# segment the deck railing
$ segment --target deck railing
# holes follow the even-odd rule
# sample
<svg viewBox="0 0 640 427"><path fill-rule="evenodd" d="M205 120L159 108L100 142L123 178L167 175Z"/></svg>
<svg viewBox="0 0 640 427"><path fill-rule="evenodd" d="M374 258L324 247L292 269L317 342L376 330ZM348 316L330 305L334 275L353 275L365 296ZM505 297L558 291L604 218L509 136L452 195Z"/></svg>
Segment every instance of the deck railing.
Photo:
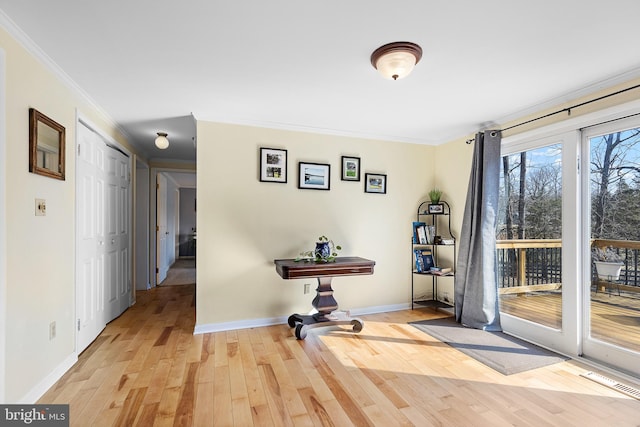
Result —
<svg viewBox="0 0 640 427"><path fill-rule="evenodd" d="M520 240L500 240L496 241L497 255L498 285L500 293L518 293L539 290L550 290L557 289L561 286L562 268L561 255L562 243L561 239L522 239Z"/></svg>
<svg viewBox="0 0 640 427"><path fill-rule="evenodd" d="M562 279L562 239L523 239L521 240L498 240L496 245L497 253L498 286L500 294L509 293L516 293L560 289ZM624 262L619 280L615 283L633 291L640 291L640 241L593 239L591 247L610 247L621 256ZM592 276L595 283L596 276L592 265Z"/></svg>

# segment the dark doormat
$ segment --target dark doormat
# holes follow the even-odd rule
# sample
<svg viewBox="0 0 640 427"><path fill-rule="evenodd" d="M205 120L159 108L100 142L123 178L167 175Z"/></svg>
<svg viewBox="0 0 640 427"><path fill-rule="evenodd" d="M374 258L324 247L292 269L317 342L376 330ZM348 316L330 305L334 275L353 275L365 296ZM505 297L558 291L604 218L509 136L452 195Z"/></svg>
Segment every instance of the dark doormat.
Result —
<svg viewBox="0 0 640 427"><path fill-rule="evenodd" d="M410 322L411 325L477 360L495 370L505 375L509 375L545 366L567 360L567 358L558 354L501 332L490 332L466 327L456 322L452 317L438 319Z"/></svg>

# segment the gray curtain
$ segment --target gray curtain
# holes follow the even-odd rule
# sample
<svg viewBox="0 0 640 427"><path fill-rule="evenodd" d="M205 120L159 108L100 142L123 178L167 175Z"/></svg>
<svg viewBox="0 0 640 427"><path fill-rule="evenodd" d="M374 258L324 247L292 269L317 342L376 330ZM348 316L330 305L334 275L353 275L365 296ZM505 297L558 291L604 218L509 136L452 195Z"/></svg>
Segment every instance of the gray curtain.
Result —
<svg viewBox="0 0 640 427"><path fill-rule="evenodd" d="M496 247L495 229L498 210L501 131L489 130L477 134L475 138L472 167L459 242L459 250L454 287L454 295L456 321L466 326L489 331L501 331L497 292Z"/></svg>

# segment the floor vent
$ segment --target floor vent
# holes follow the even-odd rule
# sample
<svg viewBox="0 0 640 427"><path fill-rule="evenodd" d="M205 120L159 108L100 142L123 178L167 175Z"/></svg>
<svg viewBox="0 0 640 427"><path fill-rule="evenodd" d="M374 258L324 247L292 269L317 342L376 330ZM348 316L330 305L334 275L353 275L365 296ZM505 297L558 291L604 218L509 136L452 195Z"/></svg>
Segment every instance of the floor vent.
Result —
<svg viewBox="0 0 640 427"><path fill-rule="evenodd" d="M592 372L588 372L580 375L591 380L620 392L636 399L640 400L640 391L636 388L620 383L619 382L604 376Z"/></svg>

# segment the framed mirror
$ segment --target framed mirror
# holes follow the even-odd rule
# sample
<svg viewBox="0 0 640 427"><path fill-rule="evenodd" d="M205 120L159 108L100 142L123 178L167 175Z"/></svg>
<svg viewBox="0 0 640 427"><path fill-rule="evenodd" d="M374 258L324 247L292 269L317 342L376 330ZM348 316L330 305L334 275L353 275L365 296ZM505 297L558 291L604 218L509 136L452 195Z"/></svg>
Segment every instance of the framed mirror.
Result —
<svg viewBox="0 0 640 427"><path fill-rule="evenodd" d="M62 180L65 180L65 128L61 125L35 109L29 108L29 171L33 173L42 175Z"/></svg>

